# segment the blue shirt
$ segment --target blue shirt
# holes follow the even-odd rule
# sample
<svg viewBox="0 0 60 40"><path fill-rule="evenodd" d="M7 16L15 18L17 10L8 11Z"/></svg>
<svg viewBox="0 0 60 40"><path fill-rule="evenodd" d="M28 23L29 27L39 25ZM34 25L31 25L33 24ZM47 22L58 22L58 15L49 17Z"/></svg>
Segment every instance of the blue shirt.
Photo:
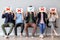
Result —
<svg viewBox="0 0 60 40"><path fill-rule="evenodd" d="M16 17L16 24L21 23L23 23L22 14L20 13L19 15L17 12Z"/></svg>

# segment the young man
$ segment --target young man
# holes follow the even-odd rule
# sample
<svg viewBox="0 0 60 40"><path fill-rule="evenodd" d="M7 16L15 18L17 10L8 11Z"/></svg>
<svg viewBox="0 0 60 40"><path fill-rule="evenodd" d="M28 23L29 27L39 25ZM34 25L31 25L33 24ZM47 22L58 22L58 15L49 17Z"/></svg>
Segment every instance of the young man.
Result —
<svg viewBox="0 0 60 40"><path fill-rule="evenodd" d="M26 14L26 19L25 17L26 21L25 28L27 38L29 36L28 33L28 27L33 27L33 30L32 35L33 37L36 31L37 26L36 25L36 16L34 12L32 11L30 12L29 10ZM33 6L28 6L31 7Z"/></svg>
<svg viewBox="0 0 60 40"><path fill-rule="evenodd" d="M12 31L14 26L14 13L11 12L13 11L6 12L5 10L2 15L2 18L5 18L5 21L3 25L2 26L3 31L5 34L7 38L8 38L8 37ZM8 33L8 35L5 29L5 27L10 27L10 29Z"/></svg>
<svg viewBox="0 0 60 40"><path fill-rule="evenodd" d="M41 35L39 37L43 38L43 34L45 30L46 26L47 19L47 15L44 10L46 9L44 7L40 7L42 8L39 8L39 12L37 16L38 23L38 27L39 25Z"/></svg>
<svg viewBox="0 0 60 40"><path fill-rule="evenodd" d="M20 26L21 26L21 34L20 35L21 37L24 29L24 13L21 11L23 11L22 8L17 8L16 19L15 23L16 21L16 23L14 31L15 29L15 36L17 36L17 27Z"/></svg>

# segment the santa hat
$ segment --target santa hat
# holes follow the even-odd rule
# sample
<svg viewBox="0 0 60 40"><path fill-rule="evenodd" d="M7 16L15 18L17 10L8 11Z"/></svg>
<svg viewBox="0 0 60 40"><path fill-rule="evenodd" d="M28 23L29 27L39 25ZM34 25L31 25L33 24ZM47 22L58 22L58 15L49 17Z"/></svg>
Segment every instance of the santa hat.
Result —
<svg viewBox="0 0 60 40"><path fill-rule="evenodd" d="M57 12L56 8L50 8L50 12Z"/></svg>
<svg viewBox="0 0 60 40"><path fill-rule="evenodd" d="M12 11L10 7L6 7L5 10L5 12L11 12Z"/></svg>
<svg viewBox="0 0 60 40"><path fill-rule="evenodd" d="M23 12L23 8L16 8L16 12L18 13L22 13Z"/></svg>
<svg viewBox="0 0 60 40"><path fill-rule="evenodd" d="M39 12L46 12L46 8L44 7L39 7Z"/></svg>

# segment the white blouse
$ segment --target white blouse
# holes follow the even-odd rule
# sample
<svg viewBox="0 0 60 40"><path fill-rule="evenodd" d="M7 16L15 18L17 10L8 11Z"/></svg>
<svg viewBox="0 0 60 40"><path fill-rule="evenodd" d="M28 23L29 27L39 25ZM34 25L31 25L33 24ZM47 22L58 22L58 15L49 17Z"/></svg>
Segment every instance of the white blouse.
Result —
<svg viewBox="0 0 60 40"><path fill-rule="evenodd" d="M56 16L55 18L56 15L51 15L51 18L50 16L49 21L55 21L56 20Z"/></svg>

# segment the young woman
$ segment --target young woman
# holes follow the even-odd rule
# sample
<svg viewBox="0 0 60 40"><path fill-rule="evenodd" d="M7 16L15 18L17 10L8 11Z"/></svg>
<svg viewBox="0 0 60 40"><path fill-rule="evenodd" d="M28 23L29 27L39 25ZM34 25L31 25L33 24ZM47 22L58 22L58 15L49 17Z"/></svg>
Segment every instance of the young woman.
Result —
<svg viewBox="0 0 60 40"><path fill-rule="evenodd" d="M20 36L24 35L23 34L24 26L24 13L22 12L23 13L17 12L16 11L16 16L15 20L16 18L15 25L15 30L14 28L15 32L15 36L17 36L17 27L21 26L21 31ZM19 11L19 10L18 9L18 11Z"/></svg>
<svg viewBox="0 0 60 40"><path fill-rule="evenodd" d="M33 37L36 31L36 27L37 29L36 24L36 16L34 12L27 12L26 15L25 21L26 20L25 26L26 36L28 37L29 36L28 33L28 27L33 27L33 30L32 35ZM31 7L30 5L29 7Z"/></svg>
<svg viewBox="0 0 60 40"><path fill-rule="evenodd" d="M58 17L58 14L57 14L55 9L51 9L49 14L48 15L49 22L49 26L51 26L51 33L52 35L54 31L55 35L57 35L57 33L55 29L55 21Z"/></svg>

